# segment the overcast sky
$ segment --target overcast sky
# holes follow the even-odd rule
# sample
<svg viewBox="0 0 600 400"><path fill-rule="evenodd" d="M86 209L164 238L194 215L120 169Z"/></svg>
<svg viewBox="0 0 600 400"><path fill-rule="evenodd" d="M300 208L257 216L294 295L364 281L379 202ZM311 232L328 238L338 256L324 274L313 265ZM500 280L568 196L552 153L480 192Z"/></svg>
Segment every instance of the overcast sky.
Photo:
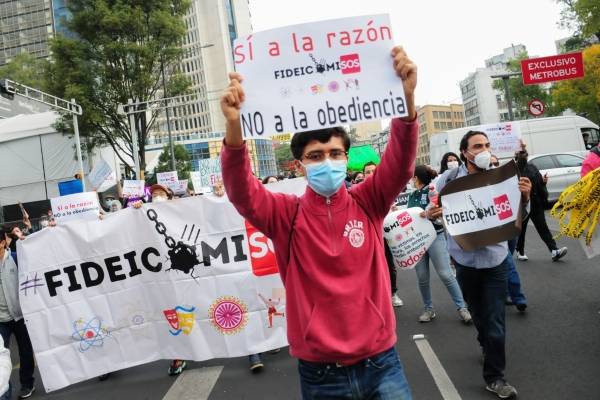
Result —
<svg viewBox="0 0 600 400"><path fill-rule="evenodd" d="M437 104L462 103L458 82L479 67L485 67L484 60L500 53L512 44L525 44L530 56L544 56L556 54L555 40L569 36L570 32L558 28L560 9L555 0L507 0L499 1L485 0L475 1L459 0L443 1L423 0L415 1L391 0L249 0L253 30L258 31L289 25L314 21L351 16L386 13L390 13L395 41L404 46L408 54L419 66L419 81L416 95L418 104Z"/></svg>

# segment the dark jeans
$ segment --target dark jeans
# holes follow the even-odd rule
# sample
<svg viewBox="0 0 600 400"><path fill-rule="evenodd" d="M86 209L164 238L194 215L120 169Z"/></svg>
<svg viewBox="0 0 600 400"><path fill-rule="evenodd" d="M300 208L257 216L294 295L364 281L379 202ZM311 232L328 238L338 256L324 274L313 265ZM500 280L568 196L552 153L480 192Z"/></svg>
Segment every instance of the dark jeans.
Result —
<svg viewBox="0 0 600 400"><path fill-rule="evenodd" d="M384 240L385 255L388 267L389 274L391 283L391 291L392 297L397 291L396 277L397 272L394 263L393 257L390 249L388 245L386 240Z"/></svg>
<svg viewBox="0 0 600 400"><path fill-rule="evenodd" d="M513 256L517 240L517 237L508 241L509 255L508 260L508 296L514 304L527 304L527 299L522 291L520 279Z"/></svg>
<svg viewBox="0 0 600 400"><path fill-rule="evenodd" d="M525 240L526 232L529 219L533 222L534 226L540 237L544 242L550 251L558 249L556 243L549 229L546 221L543 207L537 207L531 206L531 212L523 219L522 228L516 248L519 253L524 254Z"/></svg>
<svg viewBox="0 0 600 400"><path fill-rule="evenodd" d="M18 321L0 322L0 334L3 338L5 347L9 348L11 334L14 334L17 341L20 361L19 375L21 386L25 388L32 388L34 385L34 379L33 375L34 371L34 355L30 339L23 319Z"/></svg>
<svg viewBox="0 0 600 400"><path fill-rule="evenodd" d="M402 366L394 347L384 352L347 367L339 366L335 364L315 363L299 360L299 369L302 399L307 400L357 400L362 399L385 400L411 400L412 396Z"/></svg>
<svg viewBox="0 0 600 400"><path fill-rule="evenodd" d="M505 361L505 301L507 286L508 256L498 267L480 269L468 267L456 263L457 279L477 330L479 342L484 354L483 378L487 384L504 378Z"/></svg>

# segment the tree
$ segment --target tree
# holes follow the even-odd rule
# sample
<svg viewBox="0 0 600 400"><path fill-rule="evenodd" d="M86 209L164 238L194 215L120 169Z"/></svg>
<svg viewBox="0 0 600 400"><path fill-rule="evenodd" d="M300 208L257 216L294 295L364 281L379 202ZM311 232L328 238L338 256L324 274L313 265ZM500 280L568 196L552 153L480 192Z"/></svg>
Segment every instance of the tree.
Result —
<svg viewBox="0 0 600 400"><path fill-rule="evenodd" d="M176 144L174 147L174 151L177 171L179 180L189 179L192 169L191 158L184 145ZM154 171L155 173L172 171L170 160L171 160L170 146L165 145L162 152L159 156L159 162Z"/></svg>
<svg viewBox="0 0 600 400"><path fill-rule="evenodd" d="M284 171L290 171L290 165L294 160L291 150L290 143L280 143L275 147L274 152L277 165L279 170L283 172Z"/></svg>
<svg viewBox="0 0 600 400"><path fill-rule="evenodd" d="M557 0L558 3L564 5L561 14L561 19L559 23L562 27L570 29L575 31L577 37L584 39L594 36L600 41L600 2L597 0Z"/></svg>
<svg viewBox="0 0 600 400"><path fill-rule="evenodd" d="M527 111L529 102L534 99L542 101L546 106L545 116L552 116L557 115L557 111L552 102L552 96L543 86L537 85L524 85L521 76L509 79L509 89L515 114L515 119L519 119L523 118L526 119L531 117ZM509 72L521 72L521 60L529 58L527 52L523 52L515 59L509 61L507 68ZM493 82L493 88L504 93L504 85L501 79L498 79ZM517 118L517 113L521 117Z"/></svg>
<svg viewBox="0 0 600 400"><path fill-rule="evenodd" d="M108 144L113 148L123 164L131 168L133 157L132 135L127 118L118 113L118 105L127 103L129 98L139 103L157 98L162 87L161 68L165 68L165 81L169 96L175 96L184 92L190 84L177 67L183 51L178 47L187 30L182 18L190 6L190 0L70 0L68 4L72 17L67 23L68 28L76 34L76 39L57 36L51 43L51 58L46 75L49 90L57 96L68 99L74 98L83 108L83 114L79 120L81 134L89 147ZM160 111L155 109L135 114L135 123L138 134L138 148L141 172L145 169L145 145L147 137ZM70 120L66 115L57 126L60 130L71 133Z"/></svg>
<svg viewBox="0 0 600 400"><path fill-rule="evenodd" d="M24 85L41 90L44 90L45 86L45 72L47 61L43 59L36 58L28 53L21 53L16 56L8 63L0 67L0 78L5 79L9 79Z"/></svg>
<svg viewBox="0 0 600 400"><path fill-rule="evenodd" d="M554 89L552 95L558 109L563 110L569 108L595 122L600 124L600 45L595 45L588 48L583 51L584 77L582 78L562 81L557 84Z"/></svg>

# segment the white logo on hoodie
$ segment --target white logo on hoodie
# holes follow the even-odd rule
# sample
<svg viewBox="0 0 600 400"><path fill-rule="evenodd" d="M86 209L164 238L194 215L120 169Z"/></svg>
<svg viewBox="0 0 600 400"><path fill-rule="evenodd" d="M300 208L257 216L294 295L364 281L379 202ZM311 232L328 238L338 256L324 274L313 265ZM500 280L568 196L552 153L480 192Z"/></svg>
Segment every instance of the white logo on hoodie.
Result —
<svg viewBox="0 0 600 400"><path fill-rule="evenodd" d="M360 248L364 244L365 236L363 230L363 222L356 220L350 220L345 226L344 237L347 237L351 245L356 248Z"/></svg>

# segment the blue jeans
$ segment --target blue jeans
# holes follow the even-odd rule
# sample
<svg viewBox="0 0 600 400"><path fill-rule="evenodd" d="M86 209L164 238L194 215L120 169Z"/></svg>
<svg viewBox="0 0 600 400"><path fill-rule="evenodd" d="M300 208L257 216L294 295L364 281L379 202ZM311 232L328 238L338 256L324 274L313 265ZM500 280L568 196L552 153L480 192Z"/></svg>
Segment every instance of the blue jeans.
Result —
<svg viewBox="0 0 600 400"><path fill-rule="evenodd" d="M430 285L429 260L430 259L439 277L446 287L455 304L458 309L466 307L460 287L455 277L453 276L450 265L450 258L448 253L445 235L444 233L438 233L436 238L423 257L415 266L419 287L424 305L426 309L433 309Z"/></svg>
<svg viewBox="0 0 600 400"><path fill-rule="evenodd" d="M518 237L508 241L509 252L508 263L508 296L514 304L527 304L527 300L521 289L521 284L519 275L517 271L513 256L517 242Z"/></svg>
<svg viewBox="0 0 600 400"><path fill-rule="evenodd" d="M457 278L478 332L478 340L483 351L484 357L483 375L485 382L489 384L499 379L504 379L505 359L505 300L507 285L508 256L500 265L492 268L479 269L465 266L456 263Z"/></svg>
<svg viewBox="0 0 600 400"><path fill-rule="evenodd" d="M357 400L361 399L384 400L411 400L412 398L409 386L404 373L403 368L395 348L392 348L379 354L360 361L354 365L345 367L326 363L316 363L299 360L299 369L302 400Z"/></svg>

